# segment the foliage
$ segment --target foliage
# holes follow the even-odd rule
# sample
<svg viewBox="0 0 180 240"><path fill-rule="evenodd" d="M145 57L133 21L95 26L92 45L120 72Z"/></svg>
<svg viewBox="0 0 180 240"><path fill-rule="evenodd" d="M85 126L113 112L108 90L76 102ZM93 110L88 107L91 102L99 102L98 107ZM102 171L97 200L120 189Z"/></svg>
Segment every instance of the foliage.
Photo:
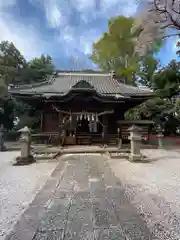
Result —
<svg viewBox="0 0 180 240"><path fill-rule="evenodd" d="M154 61L153 53L159 51L161 44L162 46L162 41L159 39L154 39L157 41L151 41L151 47L149 50L148 55L150 55L149 59L144 56L139 56L136 49L138 42L138 37L141 32L138 27L134 27L135 19L128 17L121 16L114 18L110 19L108 23L108 32L105 32L99 40L93 44L93 49L91 57L91 60L96 64L102 69L106 71L115 71L116 75L125 78L127 83L134 84L138 77L142 77L145 79L145 70L144 75L140 73L143 67L144 71L148 61L153 63L153 70L157 64L154 64L155 60Z"/></svg>
<svg viewBox="0 0 180 240"><path fill-rule="evenodd" d="M155 98L147 100L147 101L139 105L135 108L128 110L125 114L125 118L131 120L149 119L153 119L154 120L162 116L162 113L168 109L172 109L172 104L163 99L159 98L160 97L155 97Z"/></svg>
<svg viewBox="0 0 180 240"><path fill-rule="evenodd" d="M91 60L96 64L102 69L108 71L115 71L117 75L121 76L126 77L129 82L133 83L132 77L132 73L137 71L138 65L134 53L134 39L136 32L132 33L132 27L135 19L121 16L114 18L110 19L108 23L108 32L105 32L99 40L93 44L93 49L91 57Z"/></svg>
<svg viewBox="0 0 180 240"><path fill-rule="evenodd" d="M152 81L151 85L160 97L165 98L170 98L179 93L180 89L179 90L180 82L180 64L174 60L172 60L168 65L167 67L160 69L156 74L155 72L153 79L152 77Z"/></svg>
<svg viewBox="0 0 180 240"><path fill-rule="evenodd" d="M0 76L0 101L8 95L8 91L7 84L6 85L5 80L3 76Z"/></svg>
<svg viewBox="0 0 180 240"><path fill-rule="evenodd" d="M0 112L0 124L3 124L5 128L5 129L10 130L13 128L13 123L15 115L14 108L14 104L12 100L8 98L4 98L6 99L1 100L1 106L3 110L3 112Z"/></svg>
<svg viewBox="0 0 180 240"><path fill-rule="evenodd" d="M133 120L138 119L151 119L158 123L163 124L165 130L165 134L175 134L177 129L180 125L180 100L173 99L180 91L179 87L180 81L179 63L173 60L166 67L161 69L154 74L151 79L147 84L152 87L157 94L155 98L149 100L132 109L129 109L125 114L125 118Z"/></svg>
<svg viewBox="0 0 180 240"><path fill-rule="evenodd" d="M29 69L31 77L31 81L34 82L41 81L45 79L46 77L47 76L52 74L54 70L54 67L52 63L52 59L48 54L47 56L41 55L41 57L39 58L35 58L31 61L29 63Z"/></svg>
<svg viewBox="0 0 180 240"><path fill-rule="evenodd" d="M28 107L23 103L18 101L8 94L8 84L24 84L43 81L47 76L52 74L54 70L54 67L52 63L52 57L48 56L41 55L40 58L36 58L28 62L25 59L18 49L14 45L14 44L7 41L0 42L0 111L0 122L2 122L7 129L11 129L13 125L13 121L15 116L26 114L28 119L29 113L31 115L29 111L29 105ZM35 123L39 121L39 113L30 117L29 118L33 118L32 123L34 122L33 126L37 125ZM26 122L24 119L24 123Z"/></svg>
<svg viewBox="0 0 180 240"><path fill-rule="evenodd" d="M21 54L19 50L15 47L13 43L9 43L8 41L4 41L0 43L0 75L4 80L6 84L19 84L36 82L44 80L45 77L52 74L54 70L54 67L52 63L52 59L51 57L47 55L48 56L41 55L40 58L36 58L28 62L27 62Z"/></svg>
<svg viewBox="0 0 180 240"><path fill-rule="evenodd" d="M151 87L152 79L154 75L156 70L157 70L159 62L158 64L158 61L151 55L146 55L141 57L141 65L139 75L140 79L140 83L146 86Z"/></svg>
<svg viewBox="0 0 180 240"><path fill-rule="evenodd" d="M16 83L16 82L19 77L21 70L24 66L26 63L25 59L24 58L19 51L14 45L13 43L9 43L8 41L2 41L0 44L0 76L3 77L6 84L12 83Z"/></svg>

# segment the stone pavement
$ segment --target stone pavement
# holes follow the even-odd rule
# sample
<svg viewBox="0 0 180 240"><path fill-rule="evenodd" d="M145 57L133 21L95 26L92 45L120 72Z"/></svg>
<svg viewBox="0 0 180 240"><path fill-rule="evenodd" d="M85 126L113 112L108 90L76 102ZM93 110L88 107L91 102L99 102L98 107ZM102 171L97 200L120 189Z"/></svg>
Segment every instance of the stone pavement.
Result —
<svg viewBox="0 0 180 240"><path fill-rule="evenodd" d="M138 214L125 195L125 192L120 181L115 176L110 169L106 158L99 155L75 155L77 156L61 157L58 165L52 174L52 176L34 200L27 211L23 214L11 233L5 240L83 240L137 240L156 239L149 231L146 225Z"/></svg>

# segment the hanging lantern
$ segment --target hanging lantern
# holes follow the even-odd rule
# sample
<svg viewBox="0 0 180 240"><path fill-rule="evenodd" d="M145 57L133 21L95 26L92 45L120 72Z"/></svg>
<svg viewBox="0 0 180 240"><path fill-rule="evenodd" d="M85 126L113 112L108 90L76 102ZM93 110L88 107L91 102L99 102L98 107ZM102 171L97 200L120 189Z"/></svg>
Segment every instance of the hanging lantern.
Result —
<svg viewBox="0 0 180 240"><path fill-rule="evenodd" d="M81 121L83 117L82 113L81 112L80 119Z"/></svg>
<svg viewBox="0 0 180 240"><path fill-rule="evenodd" d="M90 121L90 115L89 113L87 117L88 121Z"/></svg>

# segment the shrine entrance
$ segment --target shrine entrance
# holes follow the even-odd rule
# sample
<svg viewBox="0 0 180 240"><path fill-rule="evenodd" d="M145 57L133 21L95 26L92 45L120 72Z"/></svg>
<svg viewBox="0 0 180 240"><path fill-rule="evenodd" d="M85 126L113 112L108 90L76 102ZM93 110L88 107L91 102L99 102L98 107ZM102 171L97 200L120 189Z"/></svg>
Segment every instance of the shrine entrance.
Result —
<svg viewBox="0 0 180 240"><path fill-rule="evenodd" d="M93 113L87 113L83 114L83 113L79 116L77 116L76 129L76 133L82 134L97 133L99 132L100 134L100 124L99 120L100 121L97 114Z"/></svg>
<svg viewBox="0 0 180 240"><path fill-rule="evenodd" d="M58 108L54 107L55 110L59 112L59 133L61 137L62 140L63 138L62 144L65 145L76 145L74 144L81 145L89 145L94 143L98 143L102 144L103 140L107 135L108 126L108 114L112 114L113 112L114 111L95 112L85 111L77 112L69 110L70 111L59 110Z"/></svg>
<svg viewBox="0 0 180 240"><path fill-rule="evenodd" d="M67 114L63 114L62 119L61 130L62 134L65 138L64 143L69 145L70 144L91 144L93 139L95 136L99 136L100 142L102 138L102 127L101 118L97 113L91 112L78 112L80 113L74 112L70 112Z"/></svg>

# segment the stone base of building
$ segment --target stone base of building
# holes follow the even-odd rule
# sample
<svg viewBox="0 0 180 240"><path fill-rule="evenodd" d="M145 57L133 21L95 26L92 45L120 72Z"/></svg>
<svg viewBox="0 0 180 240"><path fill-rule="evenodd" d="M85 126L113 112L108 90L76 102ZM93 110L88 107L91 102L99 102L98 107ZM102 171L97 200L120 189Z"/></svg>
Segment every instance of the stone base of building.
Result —
<svg viewBox="0 0 180 240"><path fill-rule="evenodd" d="M164 149L164 145L160 146L156 147L159 149Z"/></svg>
<svg viewBox="0 0 180 240"><path fill-rule="evenodd" d="M134 154L130 153L129 156L129 161L133 162L136 161L142 161L144 158L142 154Z"/></svg>
<svg viewBox="0 0 180 240"><path fill-rule="evenodd" d="M17 166L24 165L28 165L33 163L36 162L33 156L31 155L27 156L29 157L24 157L18 156L16 159L16 163L13 165Z"/></svg>

